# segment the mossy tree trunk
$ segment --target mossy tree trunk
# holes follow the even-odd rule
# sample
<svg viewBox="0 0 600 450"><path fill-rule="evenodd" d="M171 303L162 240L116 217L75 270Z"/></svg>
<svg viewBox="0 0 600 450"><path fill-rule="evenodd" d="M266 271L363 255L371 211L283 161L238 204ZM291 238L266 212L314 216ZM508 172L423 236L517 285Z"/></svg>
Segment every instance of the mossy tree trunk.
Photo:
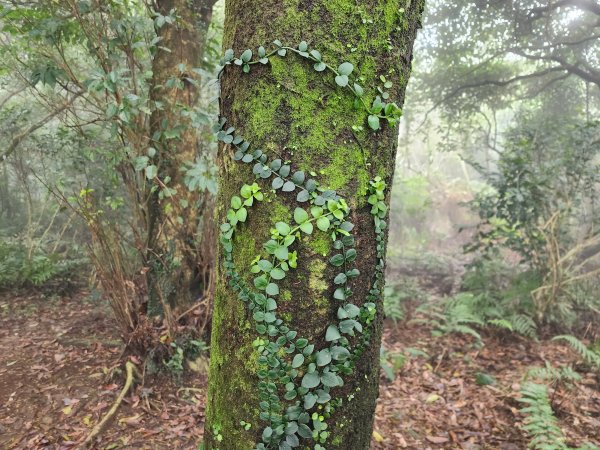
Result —
<svg viewBox="0 0 600 450"><path fill-rule="evenodd" d="M149 218L148 245L151 268L148 275L151 292L149 310L150 314L162 311L168 320L172 318L171 308L185 309L201 294L203 281L199 275L199 261L202 256L202 237L198 227L206 210L211 218L212 197L208 192L190 191L185 185L183 168L186 162L194 162L200 153L198 132L192 124L192 119L199 97L199 78L194 69L200 67L206 44L206 38L212 15L212 9L216 0L157 0L157 13L168 16L174 12L176 20L173 24L166 23L156 30L161 43L153 60L152 98L162 106L153 112L150 125L153 144L156 148L160 180L168 180L166 187L155 192ZM176 191L174 201L158 197L168 189Z"/></svg>
<svg viewBox="0 0 600 450"><path fill-rule="evenodd" d="M397 144L397 126L382 122L380 130L374 131L368 126L369 109L380 90L389 93L389 101L401 106L411 68L412 48L421 17L424 0L305 0L226 0L224 47L234 49L235 56L264 45L268 53L274 40L296 49L302 40L309 44L304 56L288 49L286 57L271 56L268 63L251 65L247 74L236 64L227 65L221 77L221 113L228 120L224 128L231 127L250 144L250 151L261 149L271 162L277 158L316 181L321 188L333 190L348 203L350 214L344 219L352 222L357 259L352 263L361 276L350 282L353 304L362 308L372 300L378 310L363 351L358 353L353 373L342 375L343 385L329 389L331 400L301 402L301 409L310 414L309 429L320 427L319 444L300 433L300 448L369 449L379 377L379 355L382 321L382 297L371 293L385 252L386 232L375 227L369 196L373 194L371 181L379 177L390 187L392 181ZM211 363L205 438L206 449L237 450L260 448L294 448L296 439L274 441L268 437L278 432L270 428L272 403L282 402L284 411L298 399L282 400L290 378L281 377L269 400L259 386L272 375L259 359L268 342L278 339L257 331L257 319L246 303L239 299L239 285L253 286L255 257L266 254L262 244L278 233L272 230L277 221L293 225L295 208L307 208L308 203L299 203L298 191L272 190L273 177L253 176L253 165L235 161L233 145L220 146L220 191L217 203L220 223L226 223L233 196L240 196L240 187L257 183L264 198L254 202L231 237L232 252L220 250L212 334ZM315 226L311 234L300 233L288 250L297 252L298 263L279 284L276 314L288 328L315 345L315 351L293 372L291 383L299 387L311 370L307 365L321 349L333 348L328 330L339 318L340 302L334 280L339 269L329 259L337 252L330 228ZM353 65L352 78L363 87L365 108L355 107L356 97L353 90L338 84L330 73L315 71L307 53L312 49L320 51L323 61L335 68L346 60ZM295 356L284 353L291 340L271 356L282 362ZM329 369L326 361L316 361L323 376ZM222 227L222 241L226 243L230 223ZM286 430L285 438L304 420L300 419ZM241 278L232 280L230 266L238 270ZM350 347L361 337L349 337ZM328 424L323 435L321 420Z"/></svg>

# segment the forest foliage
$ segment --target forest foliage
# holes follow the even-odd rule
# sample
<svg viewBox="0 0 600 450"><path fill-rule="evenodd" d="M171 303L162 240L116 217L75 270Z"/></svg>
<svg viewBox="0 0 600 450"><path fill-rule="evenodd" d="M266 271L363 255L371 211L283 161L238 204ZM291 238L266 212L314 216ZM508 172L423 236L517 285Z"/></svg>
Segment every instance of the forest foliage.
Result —
<svg viewBox="0 0 600 450"><path fill-rule="evenodd" d="M164 70L160 59L172 53L170 31L189 32L184 9L162 10L151 2L66 0L58 2L0 2L0 232L0 290L39 289L60 294L83 285L110 303L125 341L139 354L152 356L166 370L181 376L185 359L207 351L217 240L246 219L253 201L263 200L251 179L231 204L232 215L219 231L214 225L218 142L241 144L228 128L211 131L218 112L218 74L224 64L238 64L244 72L283 50L306 53L315 71L332 70L335 86L351 90L360 103L363 86L349 82L354 67L349 63L330 68L306 42L287 50L280 42L272 53L221 54L223 4L203 10L195 38L202 44L189 60ZM403 112L384 97L391 82L382 78L380 100L365 106L370 113L365 128L375 131L402 118L399 153L390 214L389 274L401 273L386 286L384 312L391 321L418 320L440 336L450 333L467 334L480 346L489 334L536 339L556 335L556 341L572 347L589 367L600 369L598 334L588 338L587 329L600 322L600 212L597 199L600 177L600 49L598 27L600 8L592 1L457 2L429 1L423 32L416 46L413 77ZM287 162L275 159L269 169L273 190L294 191L299 185L298 202L315 202L309 213L294 213L294 223L276 223L268 253L278 259L277 266L261 258L254 263L255 287L273 296L297 257L287 250L286 237L294 232L333 231L344 234L345 204L331 197L316 205L316 186L303 171L283 176ZM549 364L523 376L522 396L532 448L569 448L553 414L549 388L575 381L576 370ZM408 356L391 354L382 348L380 359L385 375L392 380ZM368 313L349 305L338 314L350 333ZM260 331L268 331L275 316L265 300L253 314ZM337 277L335 295L344 301L350 295L344 282L355 273L343 271ZM339 382L315 371L315 366L305 382L330 387ZM261 157L239 150L236 158L247 163ZM436 296L426 292L428 276L436 285ZM328 342L341 339L340 327L330 332ZM183 279L190 285L185 296L177 296ZM321 401L307 392L300 392L305 402ZM176 155L188 144L192 150L183 159ZM320 352L321 361L344 359ZM463 248L446 247L452 239L464 244ZM331 264L337 266L349 259L345 253Z"/></svg>

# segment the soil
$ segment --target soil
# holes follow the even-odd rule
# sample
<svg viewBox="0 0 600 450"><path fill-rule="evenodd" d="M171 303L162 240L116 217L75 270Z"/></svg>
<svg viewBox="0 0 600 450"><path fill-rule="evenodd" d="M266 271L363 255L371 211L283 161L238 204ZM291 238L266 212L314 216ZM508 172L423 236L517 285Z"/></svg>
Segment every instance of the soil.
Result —
<svg viewBox="0 0 600 450"><path fill-rule="evenodd" d="M571 387L561 385L551 388L552 404L570 446L574 447L589 443L600 445L600 380L598 375L582 364L574 353L560 343L548 340L537 342L506 336L485 336L483 348L468 337L458 335L433 337L429 328L421 324L388 322L383 343L388 354L408 354L392 382L382 374L380 396L376 413L372 449L526 449L528 440L522 428L524 417L520 412L519 387L528 368L549 361L555 364L572 365L582 376L582 380ZM0 449L78 449L93 427L106 413L123 387L122 344L106 303L91 300L87 292L81 291L71 296L59 298L35 294L3 294L0 298ZM187 371L188 375L178 380L168 375L146 375L127 396L114 419L94 445L99 449L197 449L203 433L206 373ZM477 385L477 374L487 374L493 378L493 385Z"/></svg>

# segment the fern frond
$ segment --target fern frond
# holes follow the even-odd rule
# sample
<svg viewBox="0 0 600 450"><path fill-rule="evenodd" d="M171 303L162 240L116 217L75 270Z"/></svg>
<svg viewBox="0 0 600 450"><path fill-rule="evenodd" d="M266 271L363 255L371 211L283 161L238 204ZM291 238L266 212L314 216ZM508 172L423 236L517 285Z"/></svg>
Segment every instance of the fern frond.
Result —
<svg viewBox="0 0 600 450"><path fill-rule="evenodd" d="M575 337L571 335L560 335L551 339L556 341L561 340L566 341L576 352L580 354L583 359L589 364L596 367L598 369L600 369L600 355L594 351L588 348L585 344Z"/></svg>
<svg viewBox="0 0 600 450"><path fill-rule="evenodd" d="M565 438L554 414L548 396L548 389L545 385L528 382L522 385L521 390L521 397L519 401L528 405L519 411L526 416L525 420L525 424L522 428L532 437L528 447L537 450L569 450L565 443Z"/></svg>
<svg viewBox="0 0 600 450"><path fill-rule="evenodd" d="M491 319L486 322L489 324L496 326L496 327L506 329L510 331L514 331L513 325L510 321L503 319Z"/></svg>
<svg viewBox="0 0 600 450"><path fill-rule="evenodd" d="M511 316L507 319L510 321L515 332L527 337L534 338L537 336L537 327L533 319L527 315L521 314L518 314Z"/></svg>
<svg viewBox="0 0 600 450"><path fill-rule="evenodd" d="M581 380L581 376L569 366L554 367L547 362L545 367L534 367L528 370L525 376L525 379L534 379L548 381L552 383L567 382L575 382Z"/></svg>

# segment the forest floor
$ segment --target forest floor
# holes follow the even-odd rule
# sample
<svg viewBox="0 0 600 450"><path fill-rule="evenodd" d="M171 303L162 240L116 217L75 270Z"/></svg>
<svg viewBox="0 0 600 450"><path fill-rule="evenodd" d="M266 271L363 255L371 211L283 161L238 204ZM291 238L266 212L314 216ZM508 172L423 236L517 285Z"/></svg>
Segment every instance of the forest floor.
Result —
<svg viewBox="0 0 600 450"><path fill-rule="evenodd" d="M456 335L434 338L426 326L402 322L388 322L383 342L387 351L414 355L406 357L393 382L383 376L376 415L372 449L526 449L528 436L520 429L524 419L520 413L519 386L528 367L551 361L555 364L573 364L583 376L573 388L559 387L552 391L553 407L570 446L576 446L588 442L600 445L600 378L578 364L576 355L563 345L545 339L538 342L498 336L484 336L484 347L475 346L472 338ZM89 300L84 291L70 297L55 298L32 294L15 296L5 294L0 297L0 449L77 449L93 427L105 414L122 388L124 375L119 371L122 346L106 305ZM148 377L127 396L113 422L101 435L96 449L197 449L203 430L206 376L193 375L177 381L167 376ZM493 377L495 384L481 386L475 381L480 373Z"/></svg>

